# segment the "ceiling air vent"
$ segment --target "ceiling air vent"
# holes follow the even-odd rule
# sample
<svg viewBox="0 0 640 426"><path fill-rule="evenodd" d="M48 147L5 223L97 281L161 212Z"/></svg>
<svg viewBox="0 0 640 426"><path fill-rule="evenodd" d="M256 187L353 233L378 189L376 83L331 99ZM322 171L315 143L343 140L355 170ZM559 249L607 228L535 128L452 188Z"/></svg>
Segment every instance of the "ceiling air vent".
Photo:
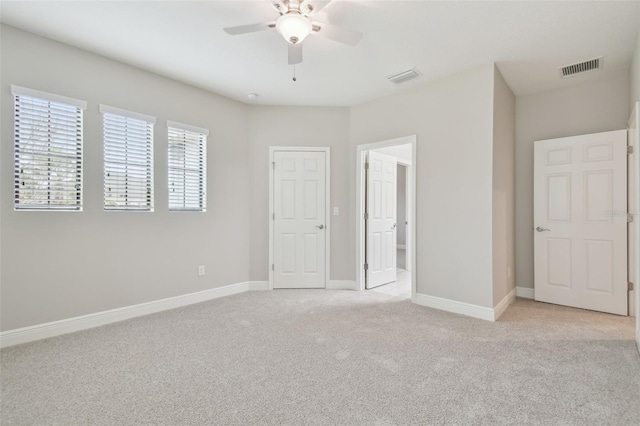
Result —
<svg viewBox="0 0 640 426"><path fill-rule="evenodd" d="M565 66L559 69L563 78L569 77L589 72L595 71L601 68L602 64L602 56L582 62Z"/></svg>
<svg viewBox="0 0 640 426"><path fill-rule="evenodd" d="M414 79L420 76L420 73L414 68L392 75L388 76L387 79L391 82L398 84Z"/></svg>

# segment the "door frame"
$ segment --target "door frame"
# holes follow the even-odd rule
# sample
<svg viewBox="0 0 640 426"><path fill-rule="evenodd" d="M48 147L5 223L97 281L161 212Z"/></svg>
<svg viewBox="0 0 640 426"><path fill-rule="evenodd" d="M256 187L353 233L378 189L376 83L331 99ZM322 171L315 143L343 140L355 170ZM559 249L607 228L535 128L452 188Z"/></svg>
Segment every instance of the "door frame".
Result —
<svg viewBox="0 0 640 426"><path fill-rule="evenodd" d="M330 236L331 232L330 215L331 208L330 203L330 147L311 147L289 146L269 146L269 214L268 218L269 224L269 290L273 290L274 271L272 266L274 263L274 254L273 250L274 244L274 179L273 166L275 153L280 151L289 152L325 152L325 234L325 290L330 280Z"/></svg>
<svg viewBox="0 0 640 426"><path fill-rule="evenodd" d="M416 220L416 192L417 160L416 150L417 146L417 135L410 135L405 137L358 145L356 156L356 189L355 204L356 239L355 243L356 253L356 288L361 291L365 290L365 275L364 271L365 257L365 222L364 218L365 206L365 171L366 153L370 150L398 145L411 144L412 152L412 163L407 169L407 175L411 175L409 180L410 186L407 190L407 198L411 198L410 208L407 212L410 227L407 233L407 246L410 252L407 257L411 267L411 300L415 304L417 291L416 284L417 280L416 255L416 231L417 227Z"/></svg>
<svg viewBox="0 0 640 426"><path fill-rule="evenodd" d="M629 258L629 265L635 264L635 277L628 277L629 281L634 282L635 309L636 325L636 334L635 338L638 349L640 352L640 196L633 199L628 199L628 213L634 214L634 223L629 227L635 235L635 248L634 258ZM627 138L633 147L633 154L630 156L628 164L628 173L634 182L636 193L640 185L640 102L635 102L632 109L630 117L628 121L627 131L633 135Z"/></svg>

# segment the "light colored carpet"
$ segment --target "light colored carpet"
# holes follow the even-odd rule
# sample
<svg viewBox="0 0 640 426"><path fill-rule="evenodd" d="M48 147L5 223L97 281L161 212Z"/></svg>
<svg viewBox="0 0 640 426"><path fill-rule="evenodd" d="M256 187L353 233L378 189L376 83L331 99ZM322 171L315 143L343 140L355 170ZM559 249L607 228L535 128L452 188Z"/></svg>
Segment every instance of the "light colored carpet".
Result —
<svg viewBox="0 0 640 426"><path fill-rule="evenodd" d="M332 425L450 424L637 425L640 421L640 360L633 341L633 319L519 300L495 324L421 307L401 299L372 292L308 290L281 290L246 293L64 336L1 350L2 384L2 424L110 424L170 424L193 425L307 424Z"/></svg>

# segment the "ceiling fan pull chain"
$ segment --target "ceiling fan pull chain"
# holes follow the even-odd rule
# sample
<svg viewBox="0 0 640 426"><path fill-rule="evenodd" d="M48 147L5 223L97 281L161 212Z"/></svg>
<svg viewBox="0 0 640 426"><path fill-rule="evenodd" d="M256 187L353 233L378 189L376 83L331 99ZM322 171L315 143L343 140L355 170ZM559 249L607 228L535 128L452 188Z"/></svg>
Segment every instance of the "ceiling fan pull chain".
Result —
<svg viewBox="0 0 640 426"><path fill-rule="evenodd" d="M296 74L296 65L293 65L293 79L291 79L295 82L297 81Z"/></svg>

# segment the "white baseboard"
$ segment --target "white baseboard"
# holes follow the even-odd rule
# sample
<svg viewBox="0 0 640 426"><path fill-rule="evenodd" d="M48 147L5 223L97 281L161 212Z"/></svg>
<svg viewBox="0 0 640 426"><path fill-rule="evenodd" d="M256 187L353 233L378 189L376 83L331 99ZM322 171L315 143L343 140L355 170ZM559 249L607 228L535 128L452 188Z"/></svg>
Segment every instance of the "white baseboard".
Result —
<svg viewBox="0 0 640 426"><path fill-rule="evenodd" d="M252 290L269 290L268 282L260 281L248 281L197 292L120 308L90 314L42 324L6 331L0 333L0 347L6 347L87 329L159 312L236 294Z"/></svg>
<svg viewBox="0 0 640 426"><path fill-rule="evenodd" d="M327 282L326 289L333 290L358 290L355 280L331 280Z"/></svg>
<svg viewBox="0 0 640 426"><path fill-rule="evenodd" d="M397 244L397 249L401 249L406 250L406 245L403 245Z"/></svg>
<svg viewBox="0 0 640 426"><path fill-rule="evenodd" d="M535 292L533 288L523 287L516 287L516 296L518 297L530 299L534 299Z"/></svg>
<svg viewBox="0 0 640 426"><path fill-rule="evenodd" d="M489 321L495 321L494 309L466 303L418 293L416 296L415 303L420 305L445 311L468 316Z"/></svg>
<svg viewBox="0 0 640 426"><path fill-rule="evenodd" d="M516 290L514 287L494 308L494 320L497 320L501 316L511 303L515 300L516 294Z"/></svg>

